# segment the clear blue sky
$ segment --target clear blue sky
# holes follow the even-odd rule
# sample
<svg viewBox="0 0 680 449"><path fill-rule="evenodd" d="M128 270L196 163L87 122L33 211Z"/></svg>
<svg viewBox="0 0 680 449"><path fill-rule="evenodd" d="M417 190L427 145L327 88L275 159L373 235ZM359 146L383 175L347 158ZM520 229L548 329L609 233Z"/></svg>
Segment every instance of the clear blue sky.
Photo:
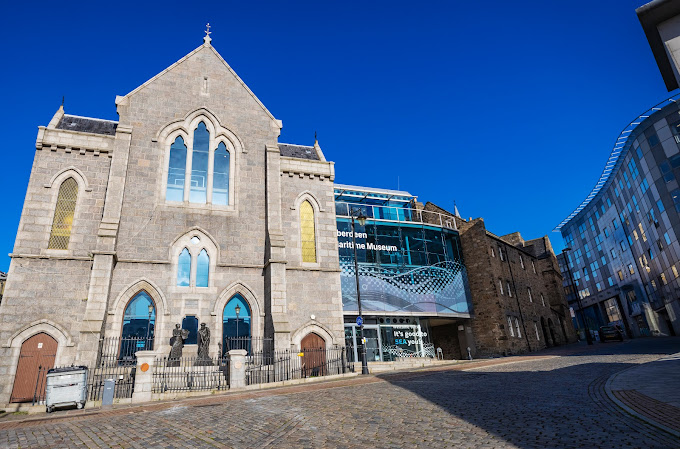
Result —
<svg viewBox="0 0 680 449"><path fill-rule="evenodd" d="M65 95L66 113L117 120L114 96L126 94L201 44L206 22L211 22L213 45L284 126L280 142L312 145L315 130L327 158L336 162L336 182L386 188L401 188L451 210L455 199L463 217L485 217L487 228L498 235L519 231L528 239L548 234L559 249L563 239L551 230L585 198L595 183L621 129L638 114L668 96L634 10L646 0L528 1L345 2L279 1L160 2L154 7L144 2L9 2L4 4L0 25L3 59L0 125L4 150L0 190L6 192L0 229L0 271L8 268L35 149L37 126L47 125Z"/></svg>

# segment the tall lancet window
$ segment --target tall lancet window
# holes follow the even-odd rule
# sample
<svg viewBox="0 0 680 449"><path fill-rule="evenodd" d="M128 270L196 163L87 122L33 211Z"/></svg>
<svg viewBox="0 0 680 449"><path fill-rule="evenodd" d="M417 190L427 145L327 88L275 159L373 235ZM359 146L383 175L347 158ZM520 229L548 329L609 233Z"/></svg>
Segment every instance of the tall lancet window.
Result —
<svg viewBox="0 0 680 449"><path fill-rule="evenodd" d="M64 250L68 249L73 222L78 193L78 185L74 178L67 178L61 185L59 189L57 202L54 214L48 249L55 249Z"/></svg>
<svg viewBox="0 0 680 449"><path fill-rule="evenodd" d="M207 185L209 154L209 148L210 134L204 122L200 122L198 126L194 131L193 150L192 159L191 174L190 203L200 203L205 204L207 201Z"/></svg>
<svg viewBox="0 0 680 449"><path fill-rule="evenodd" d="M203 249L199 254L197 259L196 280L196 287L208 287L210 259L205 249Z"/></svg>
<svg viewBox="0 0 680 449"><path fill-rule="evenodd" d="M228 205L229 199L229 182L230 160L230 155L224 143L220 142L215 152L214 157L213 182L212 203L218 205Z"/></svg>
<svg viewBox="0 0 680 449"><path fill-rule="evenodd" d="M178 261L177 286L190 286L191 272L191 256L188 249L184 248L180 254Z"/></svg>
<svg viewBox="0 0 680 449"><path fill-rule="evenodd" d="M302 254L302 261L307 262L316 263L316 257L315 232L314 210L309 201L305 200L300 206L300 220L301 232Z"/></svg>
<svg viewBox="0 0 680 449"><path fill-rule="evenodd" d="M170 148L170 157L166 195L166 200L180 202L184 201L184 192L187 149L183 138L178 136Z"/></svg>

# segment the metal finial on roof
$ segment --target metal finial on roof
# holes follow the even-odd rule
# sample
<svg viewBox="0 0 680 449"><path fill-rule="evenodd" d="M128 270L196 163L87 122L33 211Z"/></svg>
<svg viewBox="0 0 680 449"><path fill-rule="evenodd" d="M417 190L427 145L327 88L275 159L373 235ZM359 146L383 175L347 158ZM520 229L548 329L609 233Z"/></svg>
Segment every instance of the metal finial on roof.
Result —
<svg viewBox="0 0 680 449"><path fill-rule="evenodd" d="M315 144L319 143L318 142L317 136L317 132L315 130Z"/></svg>
<svg viewBox="0 0 680 449"><path fill-rule="evenodd" d="M211 34L210 28L210 24L208 23L207 23L205 32L206 34L203 40L206 44L210 43L211 39L209 35Z"/></svg>

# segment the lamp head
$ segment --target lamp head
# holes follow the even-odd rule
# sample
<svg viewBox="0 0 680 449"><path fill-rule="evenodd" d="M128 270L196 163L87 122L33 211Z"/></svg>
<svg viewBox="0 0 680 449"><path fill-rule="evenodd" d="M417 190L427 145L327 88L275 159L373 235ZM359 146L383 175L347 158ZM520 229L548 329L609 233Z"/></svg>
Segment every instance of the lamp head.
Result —
<svg viewBox="0 0 680 449"><path fill-rule="evenodd" d="M563 252L567 252L571 251L571 248L569 247L565 247L562 252L565 253Z"/></svg>
<svg viewBox="0 0 680 449"><path fill-rule="evenodd" d="M148 312L150 316L153 313L154 309L155 308L151 305L148 306Z"/></svg>
<svg viewBox="0 0 680 449"><path fill-rule="evenodd" d="M366 222L367 217L365 216L361 210L360 210L358 215L357 218L358 223L362 226L364 226Z"/></svg>
<svg viewBox="0 0 680 449"><path fill-rule="evenodd" d="M236 316L238 317L240 313L240 311L241 309L239 305L236 305L235 310Z"/></svg>

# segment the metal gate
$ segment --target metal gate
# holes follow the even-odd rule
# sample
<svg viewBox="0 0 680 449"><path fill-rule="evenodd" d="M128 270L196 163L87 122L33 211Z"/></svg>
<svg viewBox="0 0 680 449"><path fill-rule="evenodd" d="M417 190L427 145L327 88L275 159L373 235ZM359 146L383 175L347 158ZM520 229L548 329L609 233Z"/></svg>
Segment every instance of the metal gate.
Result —
<svg viewBox="0 0 680 449"><path fill-rule="evenodd" d="M12 392L10 402L39 402L44 400L45 390L45 380L47 372L50 368L54 367L56 352L58 344L52 337L44 333L39 333L29 338L22 343Z"/></svg>

